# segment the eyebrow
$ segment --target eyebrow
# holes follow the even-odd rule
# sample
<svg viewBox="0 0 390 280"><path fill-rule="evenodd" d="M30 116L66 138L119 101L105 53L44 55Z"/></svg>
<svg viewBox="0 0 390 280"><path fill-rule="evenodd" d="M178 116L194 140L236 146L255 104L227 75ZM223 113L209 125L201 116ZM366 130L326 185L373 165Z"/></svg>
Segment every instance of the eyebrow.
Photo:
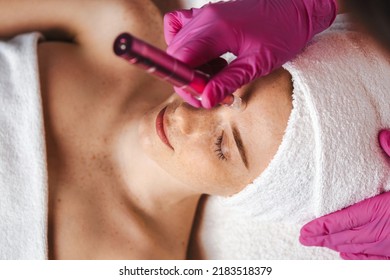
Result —
<svg viewBox="0 0 390 280"><path fill-rule="evenodd" d="M247 159L245 147L244 147L241 136L239 131L235 125L232 125L232 130L234 139L236 144L242 160L246 168L248 169L248 161Z"/></svg>

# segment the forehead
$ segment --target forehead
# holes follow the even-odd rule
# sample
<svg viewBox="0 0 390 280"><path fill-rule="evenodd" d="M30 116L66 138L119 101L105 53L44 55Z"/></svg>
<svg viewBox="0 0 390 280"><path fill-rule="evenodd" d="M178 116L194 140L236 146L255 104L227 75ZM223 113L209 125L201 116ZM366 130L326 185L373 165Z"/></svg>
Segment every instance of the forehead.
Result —
<svg viewBox="0 0 390 280"><path fill-rule="evenodd" d="M246 109L235 119L235 123L239 129L242 136L243 143L246 151L250 168L250 173L257 177L268 165L274 156L282 140L292 108L292 88L290 75L284 70L273 75L259 79L247 86L237 92L246 102Z"/></svg>

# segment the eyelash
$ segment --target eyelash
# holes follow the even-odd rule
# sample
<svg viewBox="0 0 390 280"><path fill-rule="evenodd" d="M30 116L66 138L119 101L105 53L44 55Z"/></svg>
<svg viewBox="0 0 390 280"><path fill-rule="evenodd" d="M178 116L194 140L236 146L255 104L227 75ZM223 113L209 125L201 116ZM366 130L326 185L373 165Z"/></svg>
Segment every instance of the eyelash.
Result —
<svg viewBox="0 0 390 280"><path fill-rule="evenodd" d="M221 160L227 160L227 159L223 152L222 151L222 145L223 137L224 133L222 131L222 135L218 137L215 143L215 144L217 148L215 149L215 153L216 153L218 158Z"/></svg>

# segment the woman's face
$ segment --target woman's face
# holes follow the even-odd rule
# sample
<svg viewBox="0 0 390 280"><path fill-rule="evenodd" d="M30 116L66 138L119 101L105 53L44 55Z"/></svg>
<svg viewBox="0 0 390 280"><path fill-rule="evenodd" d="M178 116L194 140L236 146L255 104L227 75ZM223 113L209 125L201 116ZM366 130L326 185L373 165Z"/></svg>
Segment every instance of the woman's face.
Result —
<svg viewBox="0 0 390 280"><path fill-rule="evenodd" d="M143 148L149 157L156 162L169 173L184 183L197 193L205 193L215 195L231 195L238 192L255 179L267 166L276 152L282 139L292 107L291 98L291 77L285 70L279 70L271 75L261 78L234 93L242 98L247 106L242 110L235 110L225 106L219 106L211 110L197 109L185 103L175 94L165 102L144 115L140 128L140 135Z"/></svg>

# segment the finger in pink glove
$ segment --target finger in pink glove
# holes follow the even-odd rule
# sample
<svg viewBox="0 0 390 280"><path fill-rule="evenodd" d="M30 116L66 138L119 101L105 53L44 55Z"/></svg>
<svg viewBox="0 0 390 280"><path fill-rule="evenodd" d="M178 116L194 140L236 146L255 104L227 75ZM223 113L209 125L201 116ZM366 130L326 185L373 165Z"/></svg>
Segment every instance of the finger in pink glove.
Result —
<svg viewBox="0 0 390 280"><path fill-rule="evenodd" d="M378 135L379 142L384 152L389 156L390 156L390 130L383 130L379 132L379 137Z"/></svg>
<svg viewBox="0 0 390 280"><path fill-rule="evenodd" d="M164 33L168 47L167 52L192 67L197 67L227 52L235 54L238 58L210 80L203 92L201 105L206 108L210 108L216 105L238 88L258 77L266 75L292 58L300 51L313 36L327 28L333 21L337 12L336 0L245 0L243 1L235 1L219 2L206 5L199 9L182 10L166 14L164 18ZM181 89L176 88L177 93L190 103L196 103L190 95Z"/></svg>
<svg viewBox="0 0 390 280"><path fill-rule="evenodd" d="M340 257L343 259L348 260L390 260L390 257L375 255L360 254L346 253L340 253Z"/></svg>
<svg viewBox="0 0 390 280"><path fill-rule="evenodd" d="M306 224L301 230L300 241L303 245L310 246L317 246L326 247L339 252L341 257L345 259L390 259L390 191L360 202L349 207L317 219Z"/></svg>

